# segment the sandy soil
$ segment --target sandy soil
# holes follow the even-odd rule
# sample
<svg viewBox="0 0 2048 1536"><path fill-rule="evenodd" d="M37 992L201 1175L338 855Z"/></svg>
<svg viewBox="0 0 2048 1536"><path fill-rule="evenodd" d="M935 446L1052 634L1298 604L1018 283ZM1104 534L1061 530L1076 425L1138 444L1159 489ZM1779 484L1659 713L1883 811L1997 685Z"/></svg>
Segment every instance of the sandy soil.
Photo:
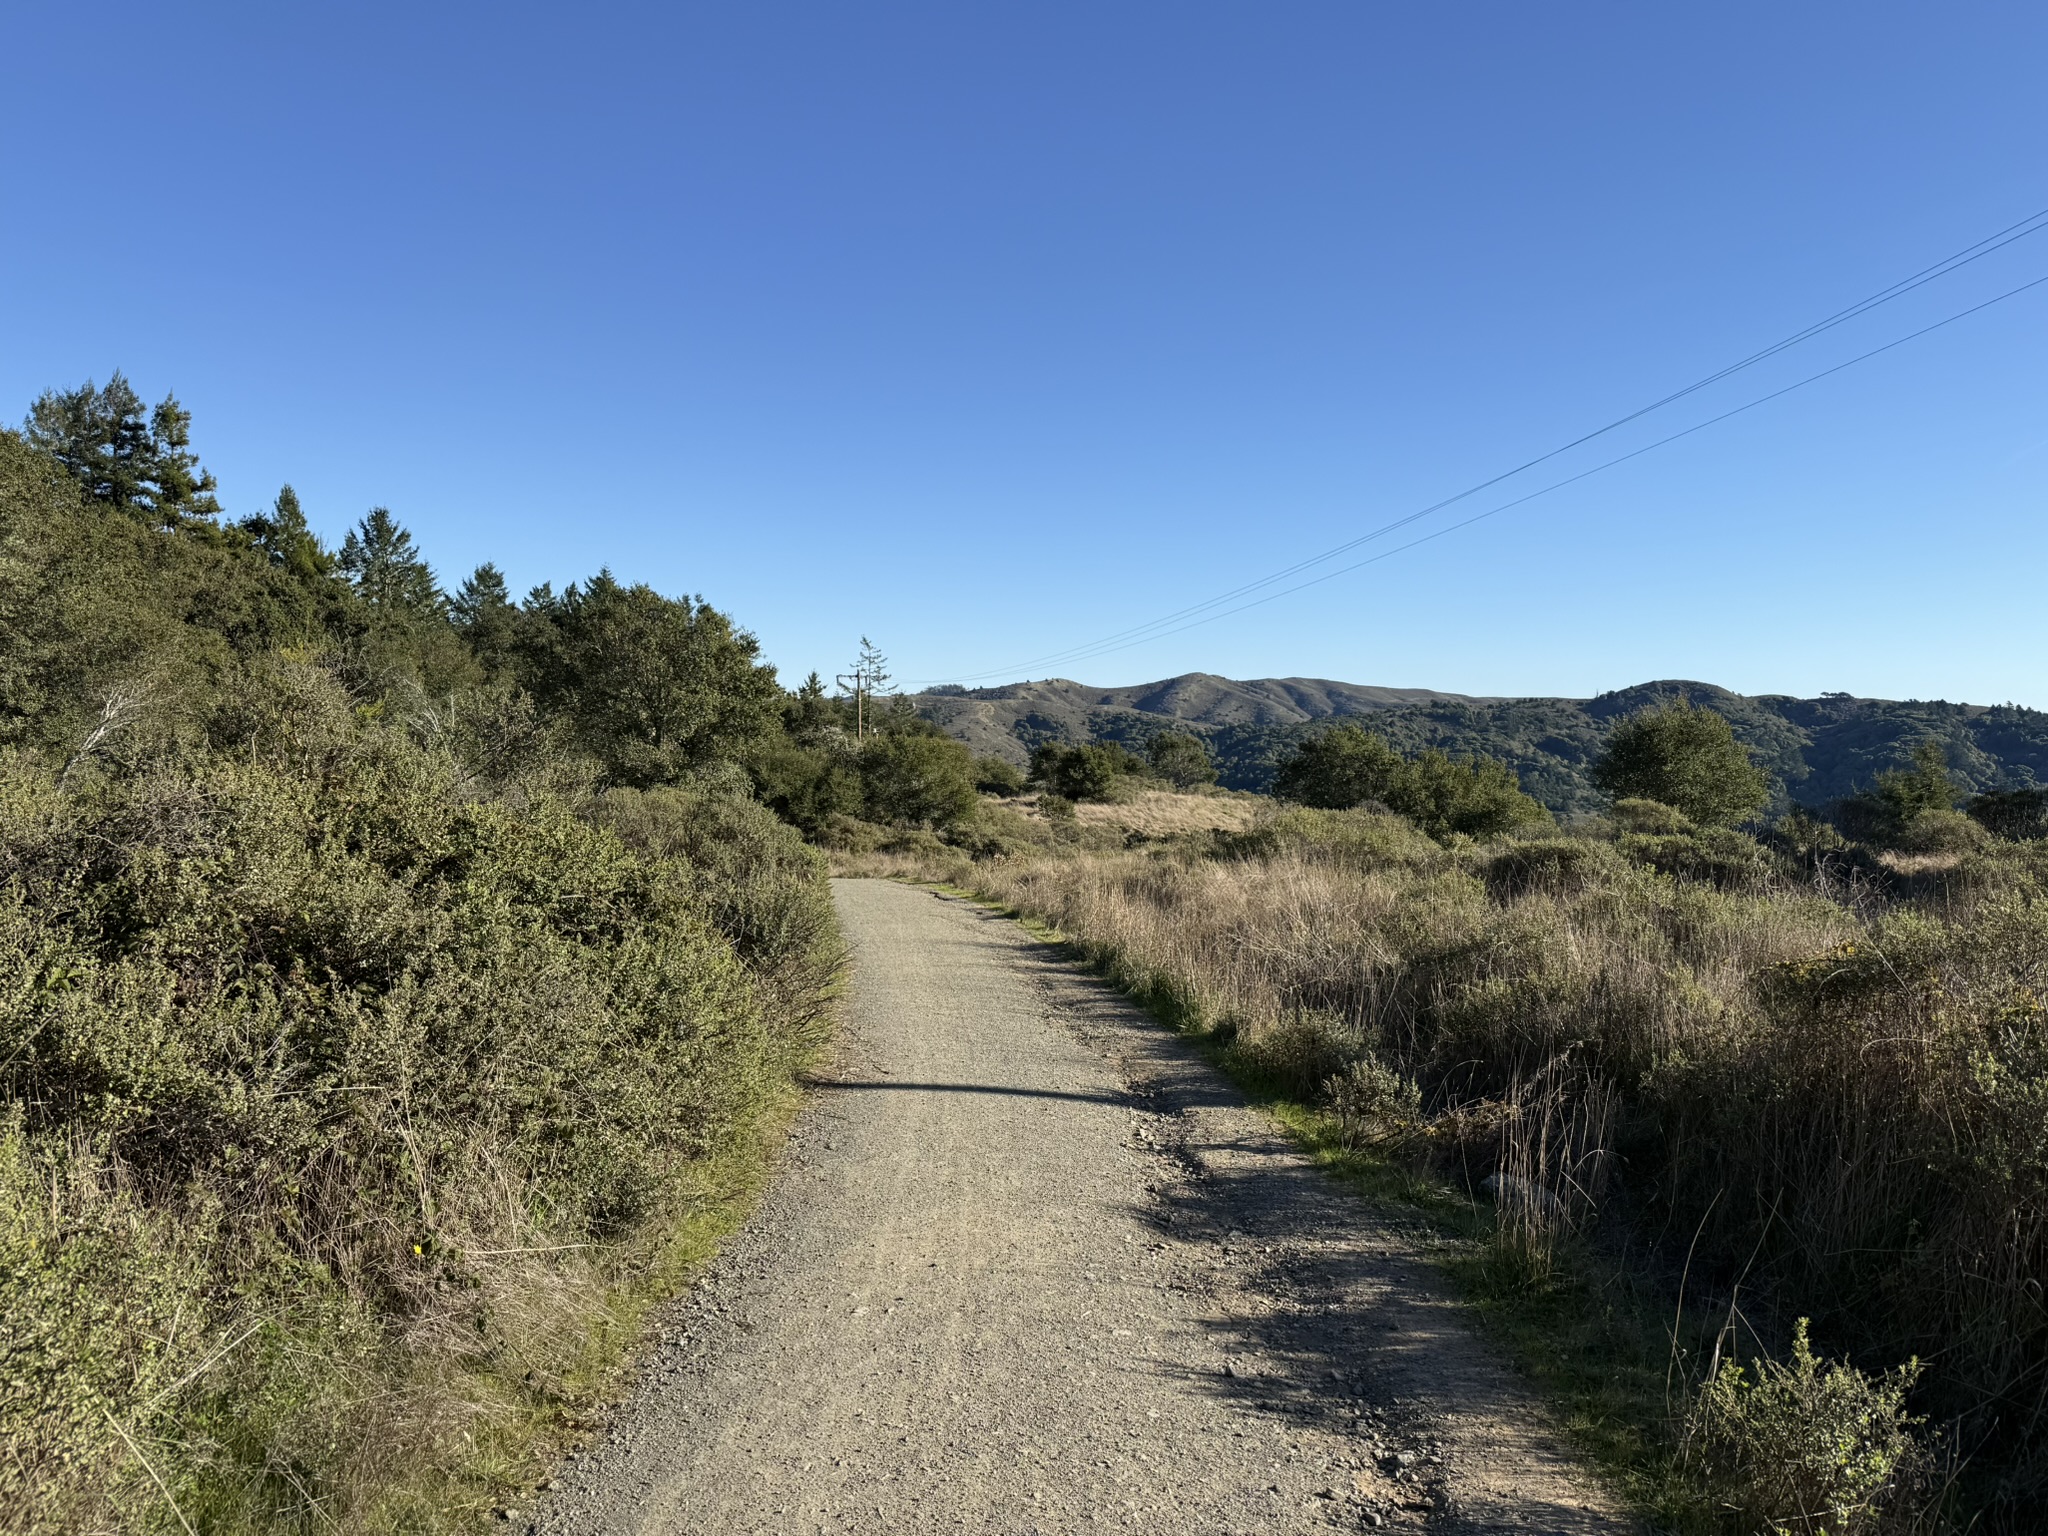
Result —
<svg viewBox="0 0 2048 1536"><path fill-rule="evenodd" d="M1631 1529L1613 1501L1568 1460L1542 1412L1469 1332L1400 1223L1373 1213L1314 1172L1258 1113L1174 1039L1010 923L964 903L888 882L837 881L837 899L856 957L841 1058L799 1124L788 1161L762 1209L668 1322L605 1440L564 1467L542 1507L520 1522L549 1536L589 1533L1066 1532L1285 1533L1348 1530L1617 1533Z"/></svg>

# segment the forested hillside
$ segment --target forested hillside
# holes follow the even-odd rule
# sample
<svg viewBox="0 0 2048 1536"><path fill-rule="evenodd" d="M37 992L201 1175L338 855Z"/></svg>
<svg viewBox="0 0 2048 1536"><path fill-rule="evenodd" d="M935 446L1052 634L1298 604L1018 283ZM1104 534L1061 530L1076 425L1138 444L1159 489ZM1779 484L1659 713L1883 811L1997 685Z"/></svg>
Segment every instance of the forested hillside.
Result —
<svg viewBox="0 0 2048 1536"><path fill-rule="evenodd" d="M1774 807L1822 807L1873 783L1878 773L1903 765L1920 741L1940 742L1956 779L1974 792L2048 783L2048 713L2019 707L1862 699L1836 693L1807 701L1783 696L1745 697L1702 682L1650 682L1585 700L1479 698L1292 679L1237 683L1195 674L1166 682L1108 691L1059 682L920 694L917 709L981 753L1000 753L1021 764L1043 742L1111 741L1135 747L1163 729L1186 730L1206 740L1226 787L1265 792L1287 752L1335 718L1356 717L1409 755L1428 749L1497 758L1514 768L1525 790L1557 814L1592 813L1607 803L1588 775L1615 723L1664 699L1686 696L1723 714L1772 777Z"/></svg>

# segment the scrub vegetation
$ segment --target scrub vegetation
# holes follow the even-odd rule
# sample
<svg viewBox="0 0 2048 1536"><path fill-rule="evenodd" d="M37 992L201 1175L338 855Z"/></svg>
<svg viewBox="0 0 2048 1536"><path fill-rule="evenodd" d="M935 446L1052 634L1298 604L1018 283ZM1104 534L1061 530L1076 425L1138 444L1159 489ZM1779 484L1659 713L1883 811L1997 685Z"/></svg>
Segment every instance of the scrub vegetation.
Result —
<svg viewBox="0 0 2048 1536"><path fill-rule="evenodd" d="M1960 1511L1989 1531L2027 1529L2048 1482L2048 794L1939 731L1866 743L1866 772L1805 810L1785 796L1789 771L1716 696L1647 695L1602 721L1568 797L1525 793L1514 763L1441 736L1326 724L1273 748L1275 800L1217 786L1219 734L1169 723L1113 741L1040 740L1028 766L971 752L886 691L886 659L863 642L855 697L779 682L745 629L705 601L599 575L516 599L488 563L448 592L392 513L374 508L330 550L288 486L259 514L229 516L174 398L149 409L120 377L42 398L0 452L0 1527L25 1533L460 1529L510 1498L549 1439L572 1433L640 1322L744 1207L802 1063L824 1038L839 957L825 866L955 880L1054 929L1276 1105L1320 1156L1466 1231L1464 1282L1649 1509L1678 1527L1847 1533L1930 1528Z"/></svg>
<svg viewBox="0 0 2048 1536"><path fill-rule="evenodd" d="M839 952L820 857L753 795L820 700L785 694L743 630L705 603L599 578L512 604L489 566L449 598L389 512L371 512L336 552L315 540L294 494L237 523L219 508L174 399L148 412L120 378L38 402L23 434L0 433L0 1521L9 1532L427 1531L468 1527L534 1473L533 1447L572 1430L649 1305L671 1291L743 1203L802 1063L823 1037ZM866 791L867 760L819 729L820 762Z"/></svg>
<svg viewBox="0 0 2048 1536"><path fill-rule="evenodd" d="M1426 1204L1479 1241L1459 1273L1650 1511L1670 1525L1737 1532L1923 1530L1965 1510L1986 1530L2027 1530L2048 1484L2048 1310L2048 856L2032 791L1966 796L1926 747L1820 816L1744 820L1764 803L1760 776L1712 712L1678 700L1625 721L1598 772L1620 798L1566 830L1529 816L1470 835L1420 799L1399 815L1388 792L1416 763L1342 726L1280 766L1297 802L1268 803L1247 828L1159 838L1085 836L1043 820L1037 844L1000 858L927 859L921 867L1046 925L1265 1095L1334 1164Z"/></svg>

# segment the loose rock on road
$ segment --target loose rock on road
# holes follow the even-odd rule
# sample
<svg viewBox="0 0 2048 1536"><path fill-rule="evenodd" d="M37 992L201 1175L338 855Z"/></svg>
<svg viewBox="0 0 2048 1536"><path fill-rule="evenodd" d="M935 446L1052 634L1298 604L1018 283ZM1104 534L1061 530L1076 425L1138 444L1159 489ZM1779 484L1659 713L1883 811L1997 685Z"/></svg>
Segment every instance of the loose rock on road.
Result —
<svg viewBox="0 0 2048 1536"><path fill-rule="evenodd" d="M834 892L855 959L838 1058L801 1119L772 1193L669 1322L602 1442L564 1468L529 1528L546 1536L735 1536L739 1533L1036 1532L1306 1533L1346 1530L1616 1534L1632 1529L1615 1502L1569 1460L1538 1406L1468 1330L1404 1228L1334 1187L1184 1045L1008 921L965 903L889 882L837 881Z"/></svg>

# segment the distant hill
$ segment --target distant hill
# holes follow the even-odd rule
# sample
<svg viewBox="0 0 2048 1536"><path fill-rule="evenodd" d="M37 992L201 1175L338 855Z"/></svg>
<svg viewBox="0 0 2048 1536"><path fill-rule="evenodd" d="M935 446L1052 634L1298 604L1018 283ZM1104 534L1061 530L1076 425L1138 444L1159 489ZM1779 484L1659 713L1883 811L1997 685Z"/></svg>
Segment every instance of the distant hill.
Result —
<svg viewBox="0 0 2048 1536"><path fill-rule="evenodd" d="M1820 805L1869 784L1877 773L1901 763L1914 745L1930 737L1944 744L1955 777L1972 789L2048 784L2048 713L2018 707L1865 699L1832 693L1816 699L1739 695L1709 684L1679 680L1653 681L1589 699L1494 698L1296 678L1241 681L1194 673L1133 687L1099 688L1059 679L980 689L942 689L913 697L919 712L980 752L1022 764L1041 741L1115 740L1136 746L1169 725L1193 731L1208 741L1228 786L1262 791L1270 785L1276 760L1299 740L1337 717L1355 717L1407 752L1433 747L1500 757L1515 767L1527 791L1561 814L1596 810L1605 803L1586 776L1614 722L1642 708L1682 694L1723 714L1773 778L1777 806Z"/></svg>
<svg viewBox="0 0 2048 1536"><path fill-rule="evenodd" d="M1042 741L1142 740L1171 722L1211 729L1234 728L1255 731L1420 704L1496 702L1429 690L1386 688L1298 678L1237 681L1205 673L1192 673L1159 682L1120 688L1096 688L1060 678L978 689L940 689L912 697L919 712L973 747L977 753L1002 756L1022 766Z"/></svg>

